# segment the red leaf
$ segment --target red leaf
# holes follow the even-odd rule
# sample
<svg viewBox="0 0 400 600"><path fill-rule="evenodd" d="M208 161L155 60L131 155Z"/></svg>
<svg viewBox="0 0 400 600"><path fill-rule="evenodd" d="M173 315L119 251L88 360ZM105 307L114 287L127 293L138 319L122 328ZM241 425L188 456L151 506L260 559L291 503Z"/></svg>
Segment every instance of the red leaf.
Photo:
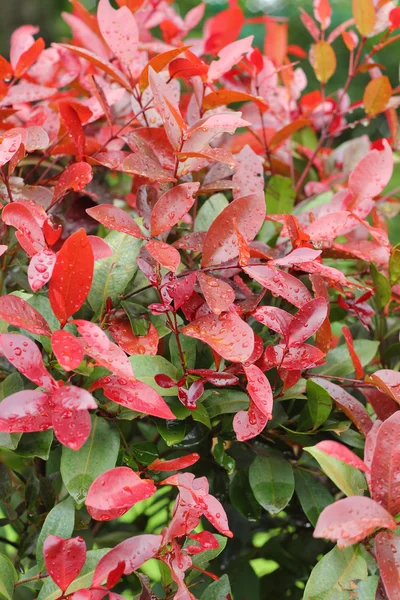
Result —
<svg viewBox="0 0 400 600"><path fill-rule="evenodd" d="M121 318L115 321L110 325L109 330L114 339L123 351L130 355L144 354L154 356L156 355L158 350L159 336L157 330L152 323L149 323L148 333L145 335L135 335L132 329L130 322L128 318Z"/></svg>
<svg viewBox="0 0 400 600"><path fill-rule="evenodd" d="M290 324L286 335L284 336L287 346L299 346L316 332L320 328L326 317L328 312L328 305L325 299L321 298L315 298L302 306L294 317Z"/></svg>
<svg viewBox="0 0 400 600"><path fill-rule="evenodd" d="M10 294L11 295L5 295L0 297L0 318L7 322L10 325L24 329L36 335L43 335L47 337L51 337L51 331L49 325L41 314L34 308L21 298Z"/></svg>
<svg viewBox="0 0 400 600"><path fill-rule="evenodd" d="M346 345L354 367L355 373L357 379L363 379L364 371L360 360L355 350L352 336L350 331L346 326L342 327L342 332L345 339Z"/></svg>
<svg viewBox="0 0 400 600"><path fill-rule="evenodd" d="M89 436L91 428L91 420L89 412L86 410L73 411L67 410L61 407L57 407L53 410L52 417L52 422L55 434L58 440L65 446L75 451L79 450L87 440Z"/></svg>
<svg viewBox="0 0 400 600"><path fill-rule="evenodd" d="M4 166L8 162L9 162L19 149L22 140L21 135L17 134L12 136L6 136L1 139L0 146L0 166Z"/></svg>
<svg viewBox="0 0 400 600"><path fill-rule="evenodd" d="M346 234L359 224L358 220L349 211L339 211L337 212L327 214L316 219L312 224L307 226L304 231L310 238L314 244L321 243L331 244L336 237Z"/></svg>
<svg viewBox="0 0 400 600"><path fill-rule="evenodd" d="M49 300L54 313L63 326L69 317L79 310L88 295L93 277L94 261L93 253L88 239L84 230L80 229L69 237L64 243L61 249L58 253L49 287Z"/></svg>
<svg viewBox="0 0 400 600"><path fill-rule="evenodd" d="M67 411L75 411L91 409L96 409L97 405L92 395L87 390L71 385L66 385L58 388L51 394L51 400L55 406L66 410Z"/></svg>
<svg viewBox="0 0 400 600"><path fill-rule="evenodd" d="M91 166L85 162L77 162L67 167L58 180L54 188L52 205L72 190L77 192L82 190L92 179L93 175Z"/></svg>
<svg viewBox="0 0 400 600"><path fill-rule="evenodd" d="M196 534L192 534L187 537L198 542L199 542L200 546L196 546L192 545L184 547L187 553L193 554L197 554L205 550L212 549L217 549L219 546L218 542L214 535L207 531L203 531Z"/></svg>
<svg viewBox="0 0 400 600"><path fill-rule="evenodd" d="M222 312L228 309L228 307L235 301L235 292L228 283L205 273L199 271L197 274L197 278L201 288L201 290L208 305L214 313L218 315Z"/></svg>
<svg viewBox="0 0 400 600"><path fill-rule="evenodd" d="M371 496L378 502L387 508L390 513L394 515L400 511L400 482L398 476L398 471L400 467L400 440L398 435L400 422L400 411L398 411L381 424L377 434L374 453L371 465Z"/></svg>
<svg viewBox="0 0 400 600"><path fill-rule="evenodd" d="M37 252L42 250L46 245L42 231L30 210L25 206L17 202L5 206L2 212L2 218L3 222L16 228L26 239L29 245L29 249L23 246L26 251L30 254L34 254ZM31 248L34 251L30 251Z"/></svg>
<svg viewBox="0 0 400 600"><path fill-rule="evenodd" d="M76 369L82 361L84 356L83 349L78 339L74 335L67 331L62 330L54 331L51 337L51 343L53 351L59 364L67 371Z"/></svg>
<svg viewBox="0 0 400 600"><path fill-rule="evenodd" d="M171 294L174 300L174 306L177 311L191 296L194 290L196 282L196 273L190 273L186 278L177 279L174 283L173 288Z"/></svg>
<svg viewBox="0 0 400 600"><path fill-rule="evenodd" d="M161 396L149 386L139 381L125 381L124 379L113 377L104 377L94 382L90 389L91 391L99 388L103 388L104 395L111 400L132 410L157 417L172 420L176 418Z"/></svg>
<svg viewBox="0 0 400 600"><path fill-rule="evenodd" d="M133 379L133 370L128 358L122 349L110 341L107 351L100 351L95 347L88 344L84 344L84 349L85 353L92 357L98 364L103 366L109 370L112 373L122 378L125 378L129 380Z"/></svg>
<svg viewBox="0 0 400 600"><path fill-rule="evenodd" d="M366 380L374 384L378 388L388 395L400 405L400 373L396 371L388 369L377 370L373 375L366 377Z"/></svg>
<svg viewBox="0 0 400 600"><path fill-rule="evenodd" d="M191 466L197 462L200 458L200 455L196 453L191 454L174 459L168 460L163 461L159 459L155 460L146 468L150 470L163 472L166 471L173 471L183 469Z"/></svg>
<svg viewBox="0 0 400 600"><path fill-rule="evenodd" d="M289 348L284 344L279 344L274 346L268 346L265 351L264 358L267 362L271 363L271 367L275 366L280 369L295 370L311 368L317 365L322 359L324 355L317 347L306 344Z"/></svg>
<svg viewBox="0 0 400 600"><path fill-rule="evenodd" d="M362 392L366 399L371 405L377 416L380 420L384 421L397 411L399 410L399 405L390 397L386 394L379 390L372 387L363 387Z"/></svg>
<svg viewBox="0 0 400 600"><path fill-rule="evenodd" d="M287 266L300 265L307 262L312 261L321 255L322 250L314 250L310 248L304 247L300 247L302 248L297 248L291 252L286 256L282 258L274 260L269 263L271 265L282 266L286 267Z"/></svg>
<svg viewBox="0 0 400 600"><path fill-rule="evenodd" d="M338 460L356 468L364 472L366 472L370 470L362 460L353 452L344 445L338 442L330 440L325 440L315 445L315 447L324 452L330 456Z"/></svg>
<svg viewBox="0 0 400 600"><path fill-rule="evenodd" d="M102 204L95 207L87 209L86 211L92 218L101 223L107 228L125 233L139 239L146 239L139 226L127 212L119 208L109 204Z"/></svg>
<svg viewBox="0 0 400 600"><path fill-rule="evenodd" d="M45 367L42 358L41 352L34 342L29 338L23 335L17 334L2 334L0 337L0 347L5 357L10 361L12 365L26 377L38 385L48 390L57 388L57 384Z"/></svg>
<svg viewBox="0 0 400 600"><path fill-rule="evenodd" d="M83 338L87 349L93 350L100 353L109 351L110 341L106 334L99 326L92 322L80 319L76 319L72 321L77 327L78 332Z"/></svg>
<svg viewBox="0 0 400 600"><path fill-rule="evenodd" d="M157 554L162 539L162 535L145 534L130 538L117 545L104 556L100 560L95 570L92 583L92 587L98 587L118 565L119 563L124 562L124 567L123 574L128 575L139 568L142 564Z"/></svg>
<svg viewBox="0 0 400 600"><path fill-rule="evenodd" d="M181 332L186 335L199 339L209 345L214 350L224 358L233 362L246 362L252 354L254 346L254 334L250 326L234 313L229 312L218 316L210 314L203 317L182 328Z"/></svg>
<svg viewBox="0 0 400 600"><path fill-rule="evenodd" d="M294 317L289 313L277 307L271 306L263 306L258 308L251 314L255 319L272 330L286 337L288 333L290 325Z"/></svg>
<svg viewBox="0 0 400 600"><path fill-rule="evenodd" d="M314 377L312 380L327 391L336 404L353 423L364 437L367 435L372 426L372 421L365 408L362 403L348 393L341 387L321 377Z"/></svg>
<svg viewBox="0 0 400 600"><path fill-rule="evenodd" d="M74 141L77 149L77 153L79 160L82 160L85 148L85 134L79 115L71 104L67 102L61 102L59 105L59 111L62 119L68 132Z"/></svg>
<svg viewBox="0 0 400 600"><path fill-rule="evenodd" d="M156 236L169 229L179 221L191 208L195 200L193 196L199 188L200 184L196 182L194 183L185 183L174 187L163 194L156 203L152 211L150 223L151 225L151 235Z"/></svg>
<svg viewBox="0 0 400 600"><path fill-rule="evenodd" d="M154 240L149 240L145 247L149 253L157 262L170 271L175 272L180 262L180 255L178 251L172 246L166 243L160 241Z"/></svg>
<svg viewBox="0 0 400 600"><path fill-rule="evenodd" d="M348 187L354 196L359 198L374 197L381 193L391 178L393 170L393 158L392 151L387 141L383 139L383 150L379 150L373 149L359 161L356 167L350 175Z"/></svg>
<svg viewBox="0 0 400 600"><path fill-rule="evenodd" d="M353 496L348 498L342 499L326 507L322 512L318 519L313 536L317 538L325 538L332 541L336 541L339 548L343 548L358 542L366 537L378 528L383 528L396 529L396 524L395 520L385 509L372 499L360 496Z"/></svg>
<svg viewBox="0 0 400 600"><path fill-rule="evenodd" d="M380 572L380 576L383 581L388 600L397 600L399 596L400 584L400 537L388 531L382 531L377 534L374 539L374 549Z"/></svg>
<svg viewBox="0 0 400 600"><path fill-rule="evenodd" d="M90 487L85 502L87 509L92 518L99 521L106 521L118 518L124 514L139 501L149 498L157 491L153 481L141 479L138 474L127 467L117 467L99 475L93 482ZM106 488L108 490L107 494L103 493Z"/></svg>
<svg viewBox="0 0 400 600"><path fill-rule="evenodd" d="M208 81L212 82L222 77L226 73L232 69L232 67L242 59L243 55L250 51L254 36L249 36L236 41L235 41L221 48L218 53L219 61L212 61L209 67L208 74Z"/></svg>
<svg viewBox="0 0 400 600"><path fill-rule="evenodd" d="M211 225L206 235L203 246L203 253L201 266L217 265L237 257L239 253L238 241L234 225L234 221L236 221L236 226L247 242L251 242L255 237L263 224L266 212L266 207L263 195L258 194L238 198L231 202L215 219Z"/></svg>
<svg viewBox="0 0 400 600"><path fill-rule="evenodd" d="M248 366L244 366L244 370L248 381L247 389L252 401L260 412L264 414L268 419L272 419L273 395L269 381L262 371L255 365L250 365Z"/></svg>
<svg viewBox="0 0 400 600"><path fill-rule="evenodd" d="M312 299L311 294L302 282L295 277L285 272L266 265L246 267L242 269L253 279L269 290L274 294L278 295L287 300L295 306L299 308Z"/></svg>
<svg viewBox="0 0 400 600"><path fill-rule="evenodd" d="M122 64L128 73L138 60L138 49L139 33L135 18L132 13L128 8L123 6L118 10L114 10L111 6L108 0L100 0L97 11L97 16L99 27L103 37L114 54Z"/></svg>
<svg viewBox="0 0 400 600"><path fill-rule="evenodd" d="M82 569L86 559L86 546L84 540L80 537L68 539L66 540L58 536L50 535L44 540L43 550L44 560L48 573L61 590L63 594Z"/></svg>
<svg viewBox="0 0 400 600"><path fill-rule="evenodd" d="M50 248L45 248L34 255L30 261L28 269L28 280L32 290L35 292L48 283L51 277L56 261L56 255Z"/></svg>
<svg viewBox="0 0 400 600"><path fill-rule="evenodd" d="M51 427L52 423L50 413L50 407L48 401L48 395L40 391L25 390L13 394L5 398L0 404L0 431L9 433L42 431Z"/></svg>

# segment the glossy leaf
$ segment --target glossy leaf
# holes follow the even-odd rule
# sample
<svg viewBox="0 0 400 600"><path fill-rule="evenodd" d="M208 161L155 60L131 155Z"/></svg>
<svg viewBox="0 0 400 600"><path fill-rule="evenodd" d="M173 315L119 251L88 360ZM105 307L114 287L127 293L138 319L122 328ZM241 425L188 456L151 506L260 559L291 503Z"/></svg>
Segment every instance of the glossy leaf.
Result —
<svg viewBox="0 0 400 600"><path fill-rule="evenodd" d="M134 220L127 212L110 204L101 204L97 206L86 210L89 215L97 221L103 224L107 228L125 233L139 239L146 239L137 223Z"/></svg>
<svg viewBox="0 0 400 600"><path fill-rule="evenodd" d="M376 438L372 461L370 466L371 470L371 496L393 515L400 511L400 492L398 479L396 475L400 458L400 446L397 433L400 420L400 413L396 412L381 425L377 433Z"/></svg>
<svg viewBox="0 0 400 600"><path fill-rule="evenodd" d="M395 600L399 593L400 579L400 568L398 555L399 549L400 537L388 531L382 531L377 534L374 540L374 547L378 564L380 570L380 574L384 584L385 590L389 600Z"/></svg>
<svg viewBox="0 0 400 600"><path fill-rule="evenodd" d="M156 236L169 229L179 221L191 208L195 200L193 196L200 187L200 183L184 183L173 188L164 193L157 201L153 209L151 216L151 235Z"/></svg>
<svg viewBox="0 0 400 600"><path fill-rule="evenodd" d="M47 337L51 335L50 327L42 315L33 307L20 297L12 295L5 295L0 298L0 318L7 322L7 323L16 327L19 327L37 335L43 335Z"/></svg>
<svg viewBox="0 0 400 600"><path fill-rule="evenodd" d="M229 284L224 281L202 272L198 272L197 277L201 290L208 305L215 314L218 315L222 312L228 309L235 299L235 295L234 291Z"/></svg>
<svg viewBox="0 0 400 600"><path fill-rule="evenodd" d="M364 472L369 471L369 469L366 465L357 455L342 444L338 442L331 440L325 440L316 444L315 448L324 452L342 462L343 462Z"/></svg>
<svg viewBox="0 0 400 600"><path fill-rule="evenodd" d="M86 546L84 540L80 537L68 539L66 540L60 537L53 535L49 535L46 539L43 546L44 561L48 573L58 586L62 592L66 591L70 584L81 571L86 559Z"/></svg>
<svg viewBox="0 0 400 600"><path fill-rule="evenodd" d="M361 496L363 493L366 486L364 477L358 470L351 466L346 464L334 457L330 456L315 446L304 448L308 452L316 459L324 473L330 478L341 491L348 496Z"/></svg>
<svg viewBox="0 0 400 600"><path fill-rule="evenodd" d="M280 453L269 450L267 456L258 456L253 462L249 471L249 480L251 488L257 501L269 512L274 516L286 507L292 496L294 491L294 479L292 467L283 457Z"/></svg>
<svg viewBox="0 0 400 600"><path fill-rule="evenodd" d="M163 267L170 271L175 272L179 265L180 261L180 255L178 251L172 246L166 243L160 241L154 240L149 240L145 246L150 255Z"/></svg>
<svg viewBox="0 0 400 600"><path fill-rule="evenodd" d="M289 301L295 306L300 308L306 303L311 300L311 294L302 282L288 273L266 265L259 266L245 267L243 269L248 275L273 293L278 295Z"/></svg>

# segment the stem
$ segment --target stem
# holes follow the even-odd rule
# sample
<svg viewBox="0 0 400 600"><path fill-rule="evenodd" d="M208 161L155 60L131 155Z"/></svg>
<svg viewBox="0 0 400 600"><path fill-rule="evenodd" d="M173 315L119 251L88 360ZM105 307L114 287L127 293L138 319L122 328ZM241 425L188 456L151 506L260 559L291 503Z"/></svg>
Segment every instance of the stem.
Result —
<svg viewBox="0 0 400 600"><path fill-rule="evenodd" d="M49 576L48 575L47 573L39 573L38 575L34 576L24 579L20 580L14 584L14 587L17 587L26 583L33 581L40 580Z"/></svg>

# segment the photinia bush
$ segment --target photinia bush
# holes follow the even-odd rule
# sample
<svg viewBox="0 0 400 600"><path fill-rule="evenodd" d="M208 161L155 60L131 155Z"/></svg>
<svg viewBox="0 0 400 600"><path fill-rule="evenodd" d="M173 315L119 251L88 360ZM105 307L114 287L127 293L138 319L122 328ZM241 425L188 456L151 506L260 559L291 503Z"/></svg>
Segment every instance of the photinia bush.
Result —
<svg viewBox="0 0 400 600"><path fill-rule="evenodd" d="M46 47L37 27L26 24L12 33L9 60L0 56L0 197L1 201L0 394L0 597L6 600L100 600L108 594L111 600L255 600L288 598L310 600L400 599L400 537L396 532L400 510L400 382L399 367L400 237L393 226L400 209L393 171L397 161L399 87L392 87L379 52L399 40L400 11L391 0L354 0L345 22L332 26L330 0L314 0L311 12L299 11L310 40L309 49L288 43L288 22L278 17L247 18L235 0L224 11L204 20L205 4L199 4L182 16L164 0L99 0L95 15L73 0L71 13L62 14L73 38ZM347 78L334 87L338 50L348 57ZM250 35L239 37L243 28L264 33L262 50ZM371 126L371 138L357 126Z"/></svg>

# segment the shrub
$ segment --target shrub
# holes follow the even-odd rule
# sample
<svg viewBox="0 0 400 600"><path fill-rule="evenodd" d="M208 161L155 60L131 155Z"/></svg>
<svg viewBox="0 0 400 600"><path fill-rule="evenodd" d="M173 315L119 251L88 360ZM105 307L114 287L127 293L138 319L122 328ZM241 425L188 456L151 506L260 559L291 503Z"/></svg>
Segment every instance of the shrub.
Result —
<svg viewBox="0 0 400 600"><path fill-rule="evenodd" d="M97 600L109 594L111 599L254 600L265 598L397 599L400 587L400 538L395 532L400 508L400 388L397 307L400 295L400 237L393 227L400 209L392 176L397 139L397 94L379 61L379 51L398 40L399 10L390 2L352 0L353 17L333 29L329 0L315 0L313 16L301 10L301 19L312 39L309 52L287 42L287 22L278 18L245 19L237 3L205 21L201 37L190 37L203 19L204 3L181 16L166 2L119 0L118 10L101 0L95 16L74 0L71 13L62 15L72 32L72 40L46 47L35 26L23 25L11 35L10 61L1 57L1 247L0 348L1 352L0 455L1 522L0 597ZM328 83L336 69L336 48L341 45L349 55L348 78L332 91ZM253 36L238 38L243 24L267 31L262 51L253 44ZM357 126L372 123L385 135L372 141ZM354 96L359 78L369 77L362 98ZM308 82L302 67L309 59L313 70Z"/></svg>

